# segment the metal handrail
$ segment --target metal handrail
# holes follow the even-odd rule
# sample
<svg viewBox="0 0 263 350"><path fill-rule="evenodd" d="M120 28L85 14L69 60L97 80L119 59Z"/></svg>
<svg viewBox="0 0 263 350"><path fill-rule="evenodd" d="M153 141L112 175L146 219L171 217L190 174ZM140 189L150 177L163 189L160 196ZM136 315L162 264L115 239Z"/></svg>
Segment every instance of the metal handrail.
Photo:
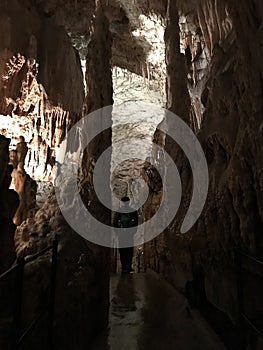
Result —
<svg viewBox="0 0 263 350"><path fill-rule="evenodd" d="M263 261L260 260L249 254L242 251L238 249L236 249L237 255L237 289L238 299L239 315L241 324L244 320L246 323L250 328L254 332L263 339L263 331L259 329L255 323L245 314L244 309L244 294L243 285L242 266L242 262L241 258L242 256L259 265L263 266Z"/></svg>
<svg viewBox="0 0 263 350"><path fill-rule="evenodd" d="M237 248L237 252L243 256L256 263L263 266L263 261L259 260L260 259L253 257L255 256L250 255L247 253L245 253L245 252L238 249Z"/></svg>
<svg viewBox="0 0 263 350"><path fill-rule="evenodd" d="M259 336L263 339L263 331L260 330L243 312L242 315L243 318L252 330Z"/></svg>
<svg viewBox="0 0 263 350"><path fill-rule="evenodd" d="M47 252L53 248L53 245L51 245L43 249L37 253L33 255L26 256L25 259L25 264L29 263L35 260L39 257L43 255Z"/></svg>
<svg viewBox="0 0 263 350"><path fill-rule="evenodd" d="M27 335L31 332L34 327L45 313L48 312L48 332L50 343L52 345L54 313L55 303L56 276L57 258L57 251L58 243L57 239L54 239L53 244L45 248L33 255L19 258L17 264L12 267L0 275L0 281L15 271L17 271L16 280L16 301L14 309L13 318L13 326L15 333L16 343L21 344ZM51 283L50 287L49 300L48 307L41 312L30 324L22 333L19 331L20 325L21 314L23 294L23 287L24 269L25 265L35 260L52 249L51 271L50 278Z"/></svg>
<svg viewBox="0 0 263 350"><path fill-rule="evenodd" d="M26 256L24 259L24 263L26 264L31 262L35 260L39 257L43 255L47 252L52 249L53 245L51 245L47 247L38 252L33 255ZM7 276L16 270L17 270L20 265L17 262L17 264L13 266L6 271L1 274L0 276L0 280Z"/></svg>
<svg viewBox="0 0 263 350"><path fill-rule="evenodd" d="M17 268L20 266L17 264L13 266L9 269L0 275L0 280L3 279L14 271L18 269Z"/></svg>
<svg viewBox="0 0 263 350"><path fill-rule="evenodd" d="M46 312L48 310L44 310L38 314L30 324L24 331L20 337L19 336L18 344L21 344L26 337L31 332L38 322Z"/></svg>

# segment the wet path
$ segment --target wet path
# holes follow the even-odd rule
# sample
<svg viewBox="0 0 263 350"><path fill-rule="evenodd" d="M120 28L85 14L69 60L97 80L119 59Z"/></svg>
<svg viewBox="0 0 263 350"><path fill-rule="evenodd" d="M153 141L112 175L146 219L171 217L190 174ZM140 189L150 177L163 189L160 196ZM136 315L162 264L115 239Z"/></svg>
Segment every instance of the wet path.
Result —
<svg viewBox="0 0 263 350"><path fill-rule="evenodd" d="M193 350L224 350L224 347L213 332L199 314L199 313L188 308L186 300L169 285L152 274L135 274L133 275L116 275L111 277L111 302L109 320L109 328L95 343L91 349L96 350Z"/></svg>

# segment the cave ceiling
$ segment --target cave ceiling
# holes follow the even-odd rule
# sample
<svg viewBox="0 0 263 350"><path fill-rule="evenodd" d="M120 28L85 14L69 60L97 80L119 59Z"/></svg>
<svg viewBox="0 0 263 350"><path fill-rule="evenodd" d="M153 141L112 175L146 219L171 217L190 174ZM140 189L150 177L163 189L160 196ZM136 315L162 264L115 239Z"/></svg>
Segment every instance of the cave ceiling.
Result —
<svg viewBox="0 0 263 350"><path fill-rule="evenodd" d="M118 66L134 73L142 75L152 44L149 40L142 35L133 35L134 31L142 29L141 24L140 15L151 16L161 19L165 19L166 9L166 0L159 1L157 0L104 0L104 11L107 18L108 18L113 40L112 49L112 66ZM74 45L79 51L81 58L85 58L87 51L95 9L95 4L94 0L31 0L32 3L37 5L39 9L55 20L58 25L62 25L70 36Z"/></svg>

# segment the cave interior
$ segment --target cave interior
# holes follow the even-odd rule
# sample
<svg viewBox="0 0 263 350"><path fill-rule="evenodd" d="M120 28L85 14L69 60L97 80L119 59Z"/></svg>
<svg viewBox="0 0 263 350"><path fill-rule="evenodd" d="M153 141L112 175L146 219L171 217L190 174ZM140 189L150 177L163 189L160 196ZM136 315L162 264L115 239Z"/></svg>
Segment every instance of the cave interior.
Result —
<svg viewBox="0 0 263 350"><path fill-rule="evenodd" d="M259 0L94 0L1 0L0 5L0 316L0 347L4 349L70 349L119 350L156 349L159 341L163 349L199 349L194 339L200 339L200 349L263 350L263 262L263 60L263 2ZM103 193L117 212L122 197L129 196L138 213L140 224L133 253L134 274L125 279L121 274L117 245L97 243L102 232L97 232L93 221L85 222L75 197L62 197L63 211L57 195L76 187L84 206L94 218L109 228L112 224L112 212L97 194L94 176L97 171ZM170 115L180 119L201 147L205 161L205 169L194 170L188 154L194 154L195 144L180 148L184 135L173 139L179 125L170 120ZM125 323L131 309L121 309L124 325L116 322L113 308L119 297L124 304L136 306L140 312L140 325L133 328ZM178 209L166 225L169 210L161 204L167 192L175 203L179 192L174 183L173 163L180 178L182 194ZM191 207L195 184L204 181L206 168L208 187L201 210ZM186 233L181 231L189 206L198 216ZM131 298L137 287L139 300L149 299L149 311L142 309ZM110 333L104 343L92 346L107 328L117 330L117 335ZM65 216L65 212L79 223L86 233L81 236ZM153 304L165 295L169 300L169 312ZM179 337L173 344L169 324L174 324ZM155 333L149 318L162 320ZM146 334L144 339L136 342L140 330ZM170 313L174 307L179 314L173 318ZM173 300L169 287L179 295ZM150 219L159 215L157 224ZM157 335L159 326L165 335ZM88 127L93 117L94 127ZM75 127L74 139L69 140Z"/></svg>

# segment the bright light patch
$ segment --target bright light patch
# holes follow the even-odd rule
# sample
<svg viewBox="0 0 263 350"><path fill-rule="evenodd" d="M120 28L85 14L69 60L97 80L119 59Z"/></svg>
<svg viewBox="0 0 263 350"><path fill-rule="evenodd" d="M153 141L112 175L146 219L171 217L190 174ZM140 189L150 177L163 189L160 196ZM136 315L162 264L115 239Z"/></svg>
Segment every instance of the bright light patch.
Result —
<svg viewBox="0 0 263 350"><path fill-rule="evenodd" d="M147 18L144 14L139 16L140 23L140 27L131 33L136 37L142 37L146 39L151 45L151 49L148 55L148 62L155 66L159 64L162 68L162 70L165 69L165 51L164 34L165 28L162 22L161 18L159 18L155 15L150 15Z"/></svg>

